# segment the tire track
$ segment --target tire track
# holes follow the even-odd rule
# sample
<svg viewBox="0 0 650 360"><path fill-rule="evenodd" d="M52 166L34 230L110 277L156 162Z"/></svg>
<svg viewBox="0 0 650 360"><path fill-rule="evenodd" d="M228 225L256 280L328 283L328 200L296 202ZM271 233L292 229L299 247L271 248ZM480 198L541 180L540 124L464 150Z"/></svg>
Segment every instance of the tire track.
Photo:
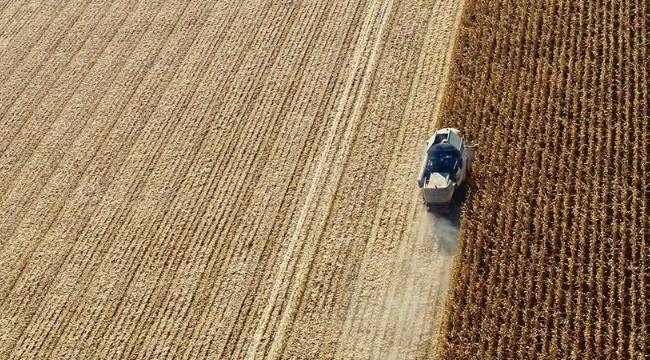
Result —
<svg viewBox="0 0 650 360"><path fill-rule="evenodd" d="M299 215L296 227L293 233L289 238L289 245L279 267L279 271L267 304L262 314L260 324L266 324L270 322L271 314L275 306L286 278L292 280L287 291L288 302L280 316L278 327L270 345L269 356L274 357L278 356L284 345L285 331L289 321L294 315L294 309L299 298L298 292L304 280L310 262L314 254L315 245L307 240L306 259L296 264L293 259L297 259L294 252L303 229L307 215L307 211L316 195L317 185L322 179L323 169L331 153L340 120L349 97L355 77L350 77L333 123L331 127L320 159L302 210ZM382 8L376 7L371 10L370 14L379 14L379 18L376 33L367 63L361 61L361 51L357 52L353 64L353 69L363 69L364 74L359 90L361 94L365 93L375 67L384 32L390 16L392 1L382 3ZM342 137L341 143L336 146L335 151L348 148L352 140L356 121L360 118L364 98L358 98L363 100L354 102L353 111ZM252 357L257 352L267 325L257 327L246 357ZM372 36L371 17L367 17L366 31L362 33L361 44L365 43ZM340 175L343 169L338 170L336 165L332 164L334 169L328 172ZM292 279L294 271L298 273L297 279ZM334 188L336 189L338 180L335 180ZM325 199L325 205L331 202ZM366 50L364 46L357 49ZM297 270L288 269L295 266Z"/></svg>
<svg viewBox="0 0 650 360"><path fill-rule="evenodd" d="M367 286L374 281L376 290L357 288L354 292L339 343L345 345L347 339L356 339L357 343L370 345L373 358L377 358L414 357L418 351L426 353L427 348L412 341L418 339L426 344L431 340L439 299L436 294L445 290L444 279L451 260L444 260L447 255L431 253L429 242L435 241L423 226L433 224L419 220L417 213L422 211L419 204L419 196L409 196L409 182L405 174L413 174L419 163L420 143L412 139L425 139L430 130L442 92L442 87L450 54L447 50L450 46L454 25L463 5L452 1L447 3L439 3L430 9L422 41L431 40L427 47L414 43L415 48L421 48L418 57L410 56L418 62L413 71L412 79L397 138L396 147L393 151L384 183L389 184L381 195L368 241L365 246L359 268L359 275L370 274L376 279L377 270L371 268L384 263L379 258L369 261L370 256L395 259L393 269L387 269L388 284L382 285L376 280L362 281L363 277L357 279L358 286ZM353 299L358 297L383 300L374 314L357 318L350 311L358 306L371 306L368 302ZM390 255L387 251L392 243L400 243L396 255ZM362 329L377 329L369 340L362 335ZM358 292L375 291L382 289L384 294L368 295L354 294ZM443 277L437 283L433 283L437 272ZM436 71L424 70L425 63ZM356 350L346 355L360 356ZM422 322L418 323L418 319L409 319L416 314ZM436 252L443 253L438 242ZM424 256L423 263L413 263ZM379 327L373 322L380 318ZM389 319L391 324L396 327L388 329ZM444 258L439 264L436 256ZM417 304L421 301L426 301L426 305ZM392 209L384 214L382 209ZM351 326L356 330L350 334ZM401 195L397 189L404 189ZM345 357L343 352L337 356Z"/></svg>
<svg viewBox="0 0 650 360"><path fill-rule="evenodd" d="M273 176L284 177L290 173L290 181L286 182L286 188L277 189L276 185L260 187L257 191L258 195L252 197L257 198L268 197L262 203L269 204L265 207L263 215L259 209L254 208L251 213L244 218L269 220L260 224L251 235L242 235L249 240L255 257L251 261L250 256L246 254L245 262L255 264L255 269L252 273L255 279L261 279L252 283L245 281L248 288L243 296L244 303L239 308L235 322L239 326L237 336L231 335L225 347L225 353L232 354L232 356L241 357L241 351L246 351L248 344L243 339L249 339L248 333L253 333L257 326L257 320L265 304L264 294L270 290L271 286L265 285L263 281L268 275L273 273L273 266L277 258L268 259L267 257L277 252L275 242L282 242L291 223L284 220L284 213L278 211L294 196L300 196L292 194L291 183L296 179L301 182L305 190L305 181L301 178L297 178L296 167L292 170L284 165L274 164L284 162L292 152L293 142L281 145L289 145L288 150L274 150L270 152L277 155L277 160L272 160L267 166L269 170L263 172L265 179L269 176L271 180L261 180L262 184L276 184L279 180L273 180ZM314 147L318 142L302 145L300 158L306 153L313 153L310 158L315 158L317 154L305 146ZM300 205L293 200L292 208L292 213ZM263 242L263 249L255 249L258 242ZM234 338L237 344L232 343L232 349L229 344ZM313 131L314 124L312 124L308 133ZM257 241L258 237L266 241ZM252 274L249 269L245 274ZM241 331L249 332L243 335ZM279 133L286 133L282 129ZM297 165L286 164L292 167ZM275 194L282 195L276 198ZM237 306L228 306L233 309ZM265 350L261 353L266 356ZM307 79L312 78L305 75ZM293 134L288 137L293 138ZM304 191L299 190L299 194Z"/></svg>
<svg viewBox="0 0 650 360"><path fill-rule="evenodd" d="M262 160L254 159L252 164L261 163L262 170L257 188L252 188L252 199L264 199L258 202L264 206L249 206L243 219L253 219L245 224L232 236L235 243L247 238L250 245L240 248L240 252L229 259L229 263L242 264L246 267L259 262L250 259L251 253L255 254L256 243L264 244L270 234L260 236L260 220L274 217L277 200L274 200L276 194L283 192L278 180L273 178L273 174L280 171L281 165L276 162L274 154L283 153L278 147L292 145L297 138L282 136L290 129L282 129L287 124L283 121L283 116L287 111L292 112L289 107L298 101L297 94L301 93L304 80L308 77L305 73L309 67L305 65L305 60L312 56L315 46L313 42L319 38L323 22L331 4L326 2L323 6L315 10L305 9L306 13L314 16L305 21L297 20L295 34L290 37L289 44L300 46L296 49L288 48L287 53L300 54L296 63L288 63L287 73L279 76L293 78L289 88L281 93L282 101L270 101L267 106L272 106L279 104L278 110L272 112L271 123L271 128L276 131L276 142L267 144L270 149L261 148L257 153L269 153L269 157ZM220 324L218 328L225 328L226 335L223 340L212 341L206 351L217 354L221 358L225 352L235 357L234 349L227 350L233 335L244 322L238 321L241 311L249 307L243 302L250 296L248 290L238 288L245 286L250 290L251 284L249 279L235 275L235 279L229 278L229 282L224 285L220 284L219 288L226 290L234 295L227 298L227 308L240 309L236 312L225 313L215 319ZM266 114L265 110L254 110L251 114ZM245 296L236 296L244 292ZM305 24L309 25L305 32ZM286 163L286 158L280 162ZM301 84L296 87L295 82ZM211 349L216 345L218 349ZM257 120L261 120L258 115Z"/></svg>
<svg viewBox="0 0 650 360"><path fill-rule="evenodd" d="M200 181L199 179L199 183L195 185L190 185L191 189L203 189L205 184L205 181ZM255 35L256 41L256 42L263 41L264 38L260 38L258 33ZM255 57L252 57L252 54L247 54L244 52L245 53L241 53L241 56L245 54L252 59L255 59ZM204 166L204 170L200 172L204 174L207 169ZM204 143L207 145L213 142L211 141L209 141ZM206 150L202 149L199 151L202 153ZM244 69L244 67L237 67L240 69ZM283 31L280 31L279 34L282 34ZM214 161L210 158L210 162ZM267 22L267 19L263 20ZM203 184L203 186L202 186L198 184ZM150 356L152 355L148 355L146 356ZM157 355L155 356L159 356L161 355ZM251 85L253 84L248 84ZM188 230L183 230L186 231Z"/></svg>
<svg viewBox="0 0 650 360"><path fill-rule="evenodd" d="M202 237L206 235L202 235L205 233L204 232L203 230L199 232L199 236ZM210 231L214 232L214 229L210 230ZM194 322L194 320L190 320L193 322ZM212 250L210 251L214 251L216 250ZM218 209L218 204L217 207ZM216 287L215 289L217 289ZM192 298L194 298L193 296Z"/></svg>
<svg viewBox="0 0 650 360"><path fill-rule="evenodd" d="M255 138L254 136L253 138Z"/></svg>

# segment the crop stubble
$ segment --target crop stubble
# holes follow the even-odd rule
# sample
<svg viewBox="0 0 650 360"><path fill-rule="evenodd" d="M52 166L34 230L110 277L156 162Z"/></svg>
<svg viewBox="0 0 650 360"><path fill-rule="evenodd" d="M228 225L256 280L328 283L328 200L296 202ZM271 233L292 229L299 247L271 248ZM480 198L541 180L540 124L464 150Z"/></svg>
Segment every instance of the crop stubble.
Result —
<svg viewBox="0 0 650 360"><path fill-rule="evenodd" d="M0 358L313 357L424 356L430 352L439 300L427 300L444 286L449 260L438 260L435 240L417 235L418 200L412 184L423 140L432 128L460 1L220 1L10 1L0 6L0 272ZM439 276L430 276L406 261L421 251L430 252ZM414 336L403 334L411 319L417 324Z"/></svg>

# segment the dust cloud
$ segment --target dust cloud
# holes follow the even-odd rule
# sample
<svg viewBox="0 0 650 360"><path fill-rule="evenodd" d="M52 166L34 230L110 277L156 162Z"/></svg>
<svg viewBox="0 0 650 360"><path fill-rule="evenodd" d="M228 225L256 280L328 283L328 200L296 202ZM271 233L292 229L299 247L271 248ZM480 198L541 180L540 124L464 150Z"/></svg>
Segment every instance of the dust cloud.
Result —
<svg viewBox="0 0 650 360"><path fill-rule="evenodd" d="M458 223L446 217L438 216L432 214L428 214L435 218L430 228L433 232L435 238L441 250L448 255L455 255L458 249L459 228Z"/></svg>
<svg viewBox="0 0 650 360"><path fill-rule="evenodd" d="M450 271L454 256L458 250L459 224L454 214L436 214L430 212L423 208L418 213L412 226L408 247L400 263L395 291L396 296L390 300L388 320L393 331L384 342L380 358L395 359L419 358L432 351L440 320L440 310L444 304L445 295L448 287Z"/></svg>

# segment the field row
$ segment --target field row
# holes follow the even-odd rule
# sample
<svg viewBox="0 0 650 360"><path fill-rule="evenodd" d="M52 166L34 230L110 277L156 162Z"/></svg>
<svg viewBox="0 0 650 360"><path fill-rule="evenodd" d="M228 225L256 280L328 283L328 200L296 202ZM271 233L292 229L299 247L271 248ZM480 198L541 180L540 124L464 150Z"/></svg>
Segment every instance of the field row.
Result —
<svg viewBox="0 0 650 360"><path fill-rule="evenodd" d="M363 357L403 354L413 357L429 354L451 257L439 258L436 242L413 225L420 209L413 183L422 143L431 129L439 101L460 1L264 1L234 0L215 2L175 0L61 1L18 0L0 4L0 215L0 358L144 358ZM428 254L426 270L441 273L438 278L421 277L422 267L409 261L416 252ZM418 331L413 334L410 319L418 321Z"/></svg>
<svg viewBox="0 0 650 360"><path fill-rule="evenodd" d="M556 0L549 3L506 1L471 1L466 5L441 116L445 123L464 129L470 138L481 144L461 237L462 248L453 279L442 339L442 358L597 358L642 359L650 355L650 247L649 179L650 147L648 40L650 9L646 1L576 1Z"/></svg>

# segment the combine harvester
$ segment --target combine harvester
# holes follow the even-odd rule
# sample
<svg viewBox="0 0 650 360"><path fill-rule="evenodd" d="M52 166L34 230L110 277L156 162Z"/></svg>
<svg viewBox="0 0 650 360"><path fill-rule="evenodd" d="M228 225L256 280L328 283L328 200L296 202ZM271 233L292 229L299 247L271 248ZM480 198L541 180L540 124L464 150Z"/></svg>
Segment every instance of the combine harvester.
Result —
<svg viewBox="0 0 650 360"><path fill-rule="evenodd" d="M474 158L476 145L465 144L458 129L452 128L444 128L437 131L428 141L417 183L420 189L424 203L431 210L448 210L455 192L466 180L470 173L472 162Z"/></svg>

